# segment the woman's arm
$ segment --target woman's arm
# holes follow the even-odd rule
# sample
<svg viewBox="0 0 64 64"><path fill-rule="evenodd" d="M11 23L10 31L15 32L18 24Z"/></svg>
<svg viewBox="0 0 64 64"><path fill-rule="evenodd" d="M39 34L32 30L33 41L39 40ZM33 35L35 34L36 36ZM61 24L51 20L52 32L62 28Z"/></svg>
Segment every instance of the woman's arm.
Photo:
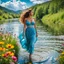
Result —
<svg viewBox="0 0 64 64"><path fill-rule="evenodd" d="M26 24L24 24L23 31L23 38L25 36Z"/></svg>
<svg viewBox="0 0 64 64"><path fill-rule="evenodd" d="M34 26L36 30L36 35L38 38L37 28L36 27L36 23Z"/></svg>

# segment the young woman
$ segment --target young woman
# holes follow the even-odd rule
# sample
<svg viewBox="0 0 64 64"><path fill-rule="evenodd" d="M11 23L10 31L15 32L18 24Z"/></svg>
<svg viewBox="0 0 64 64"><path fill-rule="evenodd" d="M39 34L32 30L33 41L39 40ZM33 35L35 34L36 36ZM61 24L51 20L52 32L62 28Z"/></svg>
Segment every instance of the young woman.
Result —
<svg viewBox="0 0 64 64"><path fill-rule="evenodd" d="M34 45L37 40L36 41L38 34L37 33L35 20L32 16L33 16L33 11L30 9L25 11L21 14L20 19L20 20L24 25L24 36L25 36L27 41L26 44L24 44L26 47L26 49L29 53L29 60L32 61L32 57L31 57L34 51Z"/></svg>

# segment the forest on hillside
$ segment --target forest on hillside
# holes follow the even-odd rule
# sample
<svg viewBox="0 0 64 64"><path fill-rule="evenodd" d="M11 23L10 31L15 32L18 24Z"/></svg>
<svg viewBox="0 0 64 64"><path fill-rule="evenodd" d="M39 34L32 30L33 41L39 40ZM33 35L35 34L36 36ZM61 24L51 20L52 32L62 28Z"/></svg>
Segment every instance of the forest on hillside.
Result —
<svg viewBox="0 0 64 64"><path fill-rule="evenodd" d="M64 34L64 0L53 0L40 4L36 5L32 7L30 8L32 8L34 12L34 16L38 22L39 20L40 24L42 21L42 24L46 26L46 28L50 28L47 30L51 29L49 30L53 30L52 31L55 35L59 35L60 33L60 35Z"/></svg>
<svg viewBox="0 0 64 64"><path fill-rule="evenodd" d="M5 8L0 6L0 24L5 23L3 22L8 22L3 20L9 19L18 18L19 18L20 14L17 13L11 10L9 10Z"/></svg>

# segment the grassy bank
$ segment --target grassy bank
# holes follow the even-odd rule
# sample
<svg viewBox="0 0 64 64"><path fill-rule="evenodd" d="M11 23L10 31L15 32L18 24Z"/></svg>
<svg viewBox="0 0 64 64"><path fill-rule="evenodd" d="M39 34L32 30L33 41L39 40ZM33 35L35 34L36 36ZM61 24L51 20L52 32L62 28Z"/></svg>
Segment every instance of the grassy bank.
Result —
<svg viewBox="0 0 64 64"><path fill-rule="evenodd" d="M62 34L60 35L64 34L64 10L60 11L58 13L45 15L46 16L42 17L42 22L46 27L47 25L47 28L51 29L53 33L57 35Z"/></svg>
<svg viewBox="0 0 64 64"><path fill-rule="evenodd" d="M0 21L0 25L5 23L14 22L20 19L18 18L13 18L11 19L7 19Z"/></svg>
<svg viewBox="0 0 64 64"><path fill-rule="evenodd" d="M64 0L53 0L40 4L38 4L32 7L30 8L32 8L34 12L34 16L36 19L36 21L38 21L44 25L47 29L48 30L54 34L57 35L63 35L64 33L64 29L63 31L64 27L64 3L63 5L64 1Z"/></svg>
<svg viewBox="0 0 64 64"><path fill-rule="evenodd" d="M11 20L7 20L10 19L19 18L20 15L19 14L9 13L5 13L2 11L3 14L0 16L0 24L2 24L10 21ZM1 13L1 12L0 11L0 13Z"/></svg>

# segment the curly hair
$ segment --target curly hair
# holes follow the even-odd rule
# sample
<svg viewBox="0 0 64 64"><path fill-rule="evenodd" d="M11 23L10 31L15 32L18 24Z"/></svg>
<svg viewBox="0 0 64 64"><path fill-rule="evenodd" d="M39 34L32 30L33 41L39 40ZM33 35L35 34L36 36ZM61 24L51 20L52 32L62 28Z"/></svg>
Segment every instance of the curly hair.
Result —
<svg viewBox="0 0 64 64"><path fill-rule="evenodd" d="M28 18L32 10L33 9L28 9L30 10L26 10L21 13L20 18L20 23L21 21L24 25L25 23L25 18Z"/></svg>

